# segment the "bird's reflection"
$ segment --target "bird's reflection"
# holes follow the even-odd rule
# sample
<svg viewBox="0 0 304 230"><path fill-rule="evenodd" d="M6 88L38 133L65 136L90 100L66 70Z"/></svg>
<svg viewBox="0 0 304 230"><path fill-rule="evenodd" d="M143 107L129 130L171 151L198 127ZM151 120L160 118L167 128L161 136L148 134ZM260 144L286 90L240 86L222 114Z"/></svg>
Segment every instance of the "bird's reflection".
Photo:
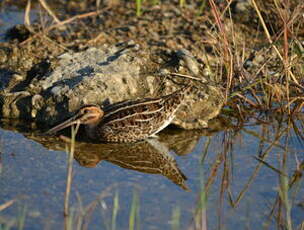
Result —
<svg viewBox="0 0 304 230"><path fill-rule="evenodd" d="M155 139L150 139L150 140L129 144L103 144L77 143L75 147L75 153L74 158L78 161L80 165L87 167L95 167L100 162L104 160L127 169L139 171L144 173L159 174L163 175L176 184L188 191L188 189L185 183L186 177L179 168L174 158L171 154L168 149L164 147L162 143Z"/></svg>
<svg viewBox="0 0 304 230"><path fill-rule="evenodd" d="M156 174L160 174L166 177L174 183L185 190L189 190L186 184L187 177L186 177L177 164L173 156L174 153L178 155L185 155L189 153L193 150L201 136L206 135L211 135L205 130L191 130L191 131L171 129L167 129L159 134L159 137L135 143L117 144L109 144L91 143L83 141L77 141L75 147L74 158L81 166L88 167L95 167L99 162L106 161L126 169L134 170L145 173ZM12 123L12 121L2 121L1 127L3 128L20 132L26 137L40 143L48 149L65 151L66 147L67 141L62 138L43 136L30 131L31 129L27 128L20 122Z"/></svg>

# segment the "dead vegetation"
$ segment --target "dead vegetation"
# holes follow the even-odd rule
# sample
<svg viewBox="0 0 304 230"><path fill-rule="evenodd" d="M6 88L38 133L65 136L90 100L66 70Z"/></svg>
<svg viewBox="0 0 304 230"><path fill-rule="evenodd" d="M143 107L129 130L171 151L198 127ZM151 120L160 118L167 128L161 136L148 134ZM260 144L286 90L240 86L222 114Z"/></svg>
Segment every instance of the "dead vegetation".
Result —
<svg viewBox="0 0 304 230"><path fill-rule="evenodd" d="M180 1L178 6L167 1L144 1L137 5L133 2L123 1L109 1L105 3L98 1L86 1L79 5L79 11L75 7L77 3L73 1L66 1L49 2L42 0L36 2L28 0L19 3L25 12L24 21L25 29L13 30L14 35L9 42L16 44L37 62L44 58L51 58L65 51L84 49L88 47L115 43L132 39L146 49L154 50L165 49L172 50L180 48L186 48L196 56L206 66L204 76L212 79L224 87L227 99L227 109L241 120L251 116L253 111L260 111L291 115L303 111L304 100L303 96L304 92L303 79L304 74L303 41L304 32L303 15L304 3L297 1L259 1L255 0L242 2L230 1L218 3L213 0L209 0L207 4L188 4ZM3 1L2 8L8 7L13 2ZM31 11L36 12L37 18L33 21L30 16ZM8 31L8 37L13 35Z"/></svg>

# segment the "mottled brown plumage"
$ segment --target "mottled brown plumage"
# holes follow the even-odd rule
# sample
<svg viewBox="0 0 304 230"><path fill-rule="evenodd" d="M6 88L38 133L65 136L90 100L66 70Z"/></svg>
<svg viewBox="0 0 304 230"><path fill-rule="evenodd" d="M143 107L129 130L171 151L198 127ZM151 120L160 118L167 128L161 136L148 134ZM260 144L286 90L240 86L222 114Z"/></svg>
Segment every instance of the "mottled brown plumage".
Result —
<svg viewBox="0 0 304 230"><path fill-rule="evenodd" d="M76 143L74 156L80 165L86 167L95 167L99 162L106 161L126 169L140 171L138 172L153 174L159 174L164 176L185 190L190 191L186 184L187 178L181 170L173 156L169 153L169 149L161 149L162 143L155 139L128 144L93 144L82 142Z"/></svg>
<svg viewBox="0 0 304 230"><path fill-rule="evenodd" d="M117 103L107 107L102 110L99 106L85 106L79 110L77 114L68 120L49 130L47 133L51 134L69 126L79 123L85 125L86 131L88 135L91 139L103 142L133 142L147 138L154 135L170 124L174 117L176 111L183 102L184 100L184 95L188 92L191 87L187 86L179 90L178 90L171 94L158 98L148 98L132 101L128 101Z"/></svg>

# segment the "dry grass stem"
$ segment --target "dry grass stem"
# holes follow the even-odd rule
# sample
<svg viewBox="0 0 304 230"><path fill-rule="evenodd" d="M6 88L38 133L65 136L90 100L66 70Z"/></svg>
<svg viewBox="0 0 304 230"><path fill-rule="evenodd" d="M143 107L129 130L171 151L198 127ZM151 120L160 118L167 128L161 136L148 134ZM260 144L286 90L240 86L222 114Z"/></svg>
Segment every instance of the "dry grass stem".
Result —
<svg viewBox="0 0 304 230"><path fill-rule="evenodd" d="M188 75L176 73L169 73L169 75L174 76L185 78L193 80L202 82L206 82L206 80L204 79L195 77Z"/></svg>
<svg viewBox="0 0 304 230"><path fill-rule="evenodd" d="M15 203L15 201L17 200L13 199L9 201L8 201L3 204L0 205L0 212L9 207L14 203Z"/></svg>
<svg viewBox="0 0 304 230"><path fill-rule="evenodd" d="M27 27L29 31L33 32L32 28L31 27L30 15L31 5L31 0L28 0L27 3L25 10L24 17L24 25Z"/></svg>
<svg viewBox="0 0 304 230"><path fill-rule="evenodd" d="M272 40L269 32L265 22L261 13L257 5L255 0L251 0L252 3L258 15L259 19L261 23L267 38L270 44L271 44L278 56L283 62L285 64L284 58L282 56L278 49L273 42L273 40ZM292 79L296 84L300 85L298 81L294 75L291 71L289 67L287 70L290 75Z"/></svg>
<svg viewBox="0 0 304 230"><path fill-rule="evenodd" d="M30 37L24 41L20 43L21 46L26 44L36 38L45 34L46 34L52 30L67 24L71 23L76 20L80 20L85 18L95 16L99 14L101 12L99 11L92 11L94 12L90 12L74 16L70 18L63 21L61 21L58 23L50 26L41 32L39 32ZM105 10L108 8L104 9Z"/></svg>
<svg viewBox="0 0 304 230"><path fill-rule="evenodd" d="M61 21L59 20L55 14L48 5L45 1L46 0L39 0L39 1L42 6L54 20L57 24L61 23Z"/></svg>
<svg viewBox="0 0 304 230"><path fill-rule="evenodd" d="M96 199L84 207L83 210L82 214L79 214L76 219L78 220L77 222L82 222L81 229L89 229L90 220L92 216L93 213L100 202L102 200L105 198L110 196L113 195L113 189L117 187L120 184L116 183L111 185L102 191L100 193L96 198ZM81 218L81 221L80 220Z"/></svg>
<svg viewBox="0 0 304 230"><path fill-rule="evenodd" d="M207 195L208 193L208 192L215 179L216 176L219 169L219 167L223 162L225 158L224 159L224 155L223 153L219 153L216 160L215 160L213 165L212 166L210 172L211 170L209 178L207 180L205 188Z"/></svg>
<svg viewBox="0 0 304 230"><path fill-rule="evenodd" d="M237 96L242 99L249 104L254 107L256 108L260 107L258 105L248 98L238 93L236 93L235 96Z"/></svg>
<svg viewBox="0 0 304 230"><path fill-rule="evenodd" d="M73 125L71 128L72 132L71 133L71 144L69 149L66 144L67 154L68 152L67 170L66 187L64 199L64 206L65 228L66 230L70 227L68 227L71 220L71 218L68 218L70 213L69 208L69 202L71 189L72 179L73 162L75 147L75 139L80 125L79 121L76 126L76 128L75 129Z"/></svg>

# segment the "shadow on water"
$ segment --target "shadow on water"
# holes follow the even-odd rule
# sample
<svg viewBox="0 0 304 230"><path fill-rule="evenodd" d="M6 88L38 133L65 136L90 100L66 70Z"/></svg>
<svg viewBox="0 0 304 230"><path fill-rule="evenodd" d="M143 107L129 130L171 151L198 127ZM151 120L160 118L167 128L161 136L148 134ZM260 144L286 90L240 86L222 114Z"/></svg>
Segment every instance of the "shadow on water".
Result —
<svg viewBox="0 0 304 230"><path fill-rule="evenodd" d="M304 216L302 175L304 167L303 146L303 117L299 116L295 119L253 119L243 124L224 128L224 123L216 123L219 131L195 130L191 131L168 129L161 133L158 138L131 144L92 144L82 140L76 142L74 157L79 164L74 166L70 222L69 229L97 229L100 225L107 229L138 229L140 224L141 229L241 229L258 226L262 229L300 229ZM0 161L2 184L0 210L4 203L13 200L0 214L0 224L9 222L11 215L17 218L12 226L15 226L24 219L25 229L40 229L41 225L51 228L63 225L62 209L66 158L63 153L66 149L67 141L59 138L42 136L34 133L20 122L4 121L1 128L10 130L1 132L2 152ZM159 174L171 181L169 185L164 179L148 174ZM25 135L26 139L11 131L17 130ZM24 188L16 187L17 182L24 181ZM20 167L24 171L21 174L17 173ZM23 144L30 142L30 148ZM4 218L2 212L10 217ZM15 188L21 188L18 193ZM43 193L50 193L51 197ZM31 179L32 183L26 181Z"/></svg>

